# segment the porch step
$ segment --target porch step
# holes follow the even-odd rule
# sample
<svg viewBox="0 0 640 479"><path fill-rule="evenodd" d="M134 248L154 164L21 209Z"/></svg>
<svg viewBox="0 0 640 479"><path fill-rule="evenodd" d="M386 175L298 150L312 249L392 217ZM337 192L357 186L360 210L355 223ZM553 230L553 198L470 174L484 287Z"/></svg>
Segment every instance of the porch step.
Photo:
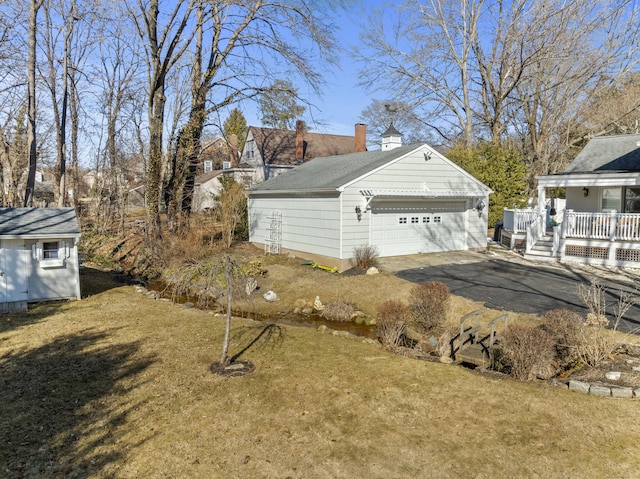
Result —
<svg viewBox="0 0 640 479"><path fill-rule="evenodd" d="M555 262L559 260L556 257L552 256L553 242L553 237L549 235L545 235L539 239L529 252L525 253L524 258L530 260Z"/></svg>

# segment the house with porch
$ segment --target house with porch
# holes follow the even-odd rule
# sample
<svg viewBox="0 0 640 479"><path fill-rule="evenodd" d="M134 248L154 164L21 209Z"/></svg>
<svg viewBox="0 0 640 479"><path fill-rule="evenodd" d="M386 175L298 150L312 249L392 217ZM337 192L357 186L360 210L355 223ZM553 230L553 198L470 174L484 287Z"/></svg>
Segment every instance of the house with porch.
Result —
<svg viewBox="0 0 640 479"><path fill-rule="evenodd" d="M521 247L527 258L622 267L640 267L640 134L596 137L591 140L563 173L537 177L537 207L518 210L505 209L501 242L510 247ZM548 201L549 191L563 187L566 192L566 202L563 208L552 198Z"/></svg>

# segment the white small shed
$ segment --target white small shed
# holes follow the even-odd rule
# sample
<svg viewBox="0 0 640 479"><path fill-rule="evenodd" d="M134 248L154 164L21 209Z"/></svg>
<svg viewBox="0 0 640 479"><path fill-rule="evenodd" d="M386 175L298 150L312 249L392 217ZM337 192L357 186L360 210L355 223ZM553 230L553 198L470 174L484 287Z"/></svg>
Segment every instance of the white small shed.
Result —
<svg viewBox="0 0 640 479"><path fill-rule="evenodd" d="M268 251L287 250L312 259L339 262L341 269L347 267L356 247L367 245L375 246L380 257L484 248L487 243L487 204L491 189L425 143L377 151L371 151L320 158L248 189L250 242L264 245Z"/></svg>
<svg viewBox="0 0 640 479"><path fill-rule="evenodd" d="M80 299L78 248L80 232L74 208L0 208L0 312L26 311L28 303L48 300L71 299Z"/></svg>

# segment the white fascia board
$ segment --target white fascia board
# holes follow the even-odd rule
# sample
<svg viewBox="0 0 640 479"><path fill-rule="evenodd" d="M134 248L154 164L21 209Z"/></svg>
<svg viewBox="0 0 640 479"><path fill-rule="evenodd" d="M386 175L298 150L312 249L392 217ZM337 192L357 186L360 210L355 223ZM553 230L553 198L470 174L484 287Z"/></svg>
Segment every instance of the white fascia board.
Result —
<svg viewBox="0 0 640 479"><path fill-rule="evenodd" d="M339 196L341 191L332 187L331 189L317 189L275 190L267 190L253 191L249 190L245 193L248 197L269 196L306 196L310 195L333 196Z"/></svg>
<svg viewBox="0 0 640 479"><path fill-rule="evenodd" d="M80 239L81 234L54 234L56 235L48 234L43 235L41 234L29 234L27 235L0 235L0 239L12 239L25 240L23 239L32 240L63 239Z"/></svg>
<svg viewBox="0 0 640 479"><path fill-rule="evenodd" d="M580 174L552 175L536 177L539 187L577 187L590 186L588 187L602 186L606 187L613 186L629 186L640 185L640 173L603 173L599 174L585 173Z"/></svg>

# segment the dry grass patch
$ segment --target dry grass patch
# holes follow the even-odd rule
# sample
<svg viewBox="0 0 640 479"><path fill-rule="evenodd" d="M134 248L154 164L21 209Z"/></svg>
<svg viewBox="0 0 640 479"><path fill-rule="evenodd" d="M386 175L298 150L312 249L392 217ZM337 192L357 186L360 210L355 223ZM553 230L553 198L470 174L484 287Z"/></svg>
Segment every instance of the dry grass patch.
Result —
<svg viewBox="0 0 640 479"><path fill-rule="evenodd" d="M214 377L208 368L219 356L224 320L207 313L151 299L135 292L133 287L117 287L95 294L84 301L35 307L27 314L0 317L0 400L2 404L0 428L0 475L9 479L27 477L181 477L196 478L284 477L301 478L374 478L431 477L599 477L634 475L639 461L640 422L635 401L610 400L572 393L541 384L487 378L457 367L393 356L377 346L324 334L308 328L277 327L265 337L263 322L234 321L230 353L255 364L255 373L239 378Z"/></svg>

